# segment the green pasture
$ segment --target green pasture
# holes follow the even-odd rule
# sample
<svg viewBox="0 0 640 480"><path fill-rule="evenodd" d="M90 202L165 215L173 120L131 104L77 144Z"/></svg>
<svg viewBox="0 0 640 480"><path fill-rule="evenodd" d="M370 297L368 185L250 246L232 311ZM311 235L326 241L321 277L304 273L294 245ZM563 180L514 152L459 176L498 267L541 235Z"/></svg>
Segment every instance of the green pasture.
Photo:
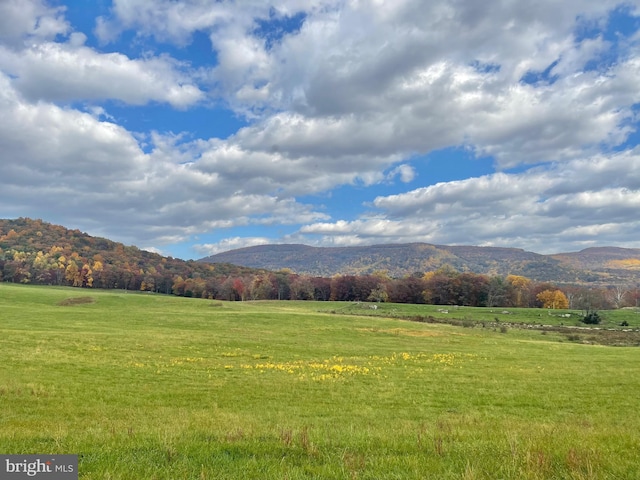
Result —
<svg viewBox="0 0 640 480"><path fill-rule="evenodd" d="M326 305L320 304L318 310L323 311L344 314L350 314L409 319L416 316L427 317L432 317L438 320L466 320L476 323L522 324L544 326L586 327L582 320L586 312L578 309L554 310L548 309L532 308L446 306L379 303L375 305L367 302L354 302L348 303L326 302ZM606 329L640 328L640 308L625 308L617 310L605 310L598 312L603 321L596 327ZM623 327L624 321L628 326Z"/></svg>
<svg viewBox="0 0 640 480"><path fill-rule="evenodd" d="M405 308L408 317L435 315L440 307L383 305L376 310L346 304L311 302L223 302L146 294L0 284L0 453L78 453L81 479L542 479L640 479L640 348L580 344L557 333L514 328L471 328L390 318ZM483 309L462 309L467 320L490 321L496 314ZM612 325L625 316L632 327L640 325L634 311L607 314ZM511 319L549 313L533 311L499 314Z"/></svg>

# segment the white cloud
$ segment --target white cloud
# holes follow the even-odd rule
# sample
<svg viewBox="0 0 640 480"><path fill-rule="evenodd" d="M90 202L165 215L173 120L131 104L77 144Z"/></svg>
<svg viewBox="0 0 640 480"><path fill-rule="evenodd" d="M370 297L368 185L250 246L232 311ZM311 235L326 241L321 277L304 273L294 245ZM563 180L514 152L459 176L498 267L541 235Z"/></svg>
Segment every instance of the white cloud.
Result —
<svg viewBox="0 0 640 480"><path fill-rule="evenodd" d="M66 34L69 30L69 24L64 18L64 7L50 7L45 0L3 0L0 4L0 42L16 45L20 45L24 42L52 39L61 34Z"/></svg>
<svg viewBox="0 0 640 480"><path fill-rule="evenodd" d="M605 25L608 12L622 2L585 0L524 2L490 0L486 2L297 0L228 2L149 0L114 0L110 15L97 19L95 33L103 42L116 42L118 34L133 29L137 39L174 43L187 52L194 32L207 34L216 63L195 70L163 53L134 58L119 52L104 53L88 45L87 32L73 31L60 9L39 0L0 2L0 142L5 160L0 165L0 214L41 216L48 209L52 218L72 218L94 231L147 244L179 241L197 233L243 225L304 224L298 235L332 244L353 244L386 241L429 241L439 243L509 244L547 251L588 231L606 232L612 242L630 243L639 230L632 213L637 210L640 163L637 151L614 153L637 127L640 68L636 35L614 44L600 36L579 39L575 35L582 25ZM340 185L372 186L388 181L414 182L420 169L407 163L435 150L462 146L493 158L500 173L454 182L441 183L372 201L376 211L351 222L297 199L301 196L328 192ZM132 107L157 102L181 110L207 101L228 106L249 124L225 139L195 138L189 133L141 132L134 135L109 116L103 100L116 100ZM279 29L278 22L299 14L299 26L291 31ZM84 113L71 106L83 102ZM522 81L527 74L539 81ZM162 52L163 42L152 45Z"/></svg>
<svg viewBox="0 0 640 480"><path fill-rule="evenodd" d="M65 6L53 7L43 0L5 0L0 3L0 72L12 77L12 85L25 97L33 101L40 100L49 102L70 103L77 101L95 101L112 99L135 105L141 105L151 102L165 102L177 108L185 108L203 100L205 95L193 79L189 66L178 62L167 55L153 56L148 55L139 59L132 59L121 53L102 53L85 45L87 38L85 32L73 31L65 16Z"/></svg>
<svg viewBox="0 0 640 480"><path fill-rule="evenodd" d="M407 164L401 164L390 171L386 176L387 180L391 181L398 177L404 183L408 183L414 180L417 175L416 171L411 165Z"/></svg>
<svg viewBox="0 0 640 480"><path fill-rule="evenodd" d="M581 241L596 242L599 235L607 235L608 244L627 246L636 245L640 227L636 214L640 207L640 182L636 172L640 167L640 153L637 149L607 156L601 155L557 165L549 170L536 168L517 174L499 173L455 182L441 183L402 194L376 198L374 205L380 212L376 217L364 217L358 220L316 223L302 227L299 232L304 235L324 236L323 241L340 238L346 245L416 241L444 244L506 245L519 247L539 252L552 253L561 250L566 243ZM613 178L618 185L612 187Z"/></svg>
<svg viewBox="0 0 640 480"><path fill-rule="evenodd" d="M0 47L0 69L14 77L13 84L29 100L43 100L53 102L71 102L79 100L92 100L115 99L134 105L142 105L152 101L166 102L177 108L185 108L203 99L205 94L184 74L180 73L181 65L168 57L155 57L138 60L130 60L127 56L117 53L104 54L78 44L77 35L68 44L49 42L39 43L28 48L15 50Z"/></svg>
<svg viewBox="0 0 640 480"><path fill-rule="evenodd" d="M378 172L410 154L422 154L448 146L465 144L473 146L479 154L494 156L501 169L523 164L572 159L597 150L601 144L618 145L626 139L632 106L637 98L638 60L630 56L606 71L582 72L587 62L600 59L610 46L599 38L575 41L574 33L579 25L601 18L620 2L604 1L538 2L535 7L496 0L479 4L446 1L364 2L245 2L241 5L137 0L114 3L112 21L147 35L184 44L196 30L208 32L219 62L209 74L215 91L240 113L264 120L237 135L244 148L251 150L277 149L286 156L331 157L342 164L362 154L378 157L370 163ZM257 31L257 21L270 22L274 11L280 15L306 12L300 29L283 35L271 46ZM559 76L556 82L527 85L520 78L529 71L540 72L557 62L551 73Z"/></svg>
<svg viewBox="0 0 640 480"><path fill-rule="evenodd" d="M157 135L149 140L157 143L157 148L148 154L142 151L137 139L125 129L111 122L101 121L93 115L42 102L30 103L12 88L10 79L0 73L0 142L5 160L0 163L0 215L6 217L22 215L40 217L45 213L48 220L60 219L60 223L79 225L92 233L136 243L164 242L183 240L194 234L212 229L257 223L289 222L293 223L310 222L327 218L325 214L316 212L311 206L298 203L291 197L280 198L272 192L256 193L248 188L243 177L224 176L217 172L204 172L197 163L182 163L183 153L171 140Z"/></svg>

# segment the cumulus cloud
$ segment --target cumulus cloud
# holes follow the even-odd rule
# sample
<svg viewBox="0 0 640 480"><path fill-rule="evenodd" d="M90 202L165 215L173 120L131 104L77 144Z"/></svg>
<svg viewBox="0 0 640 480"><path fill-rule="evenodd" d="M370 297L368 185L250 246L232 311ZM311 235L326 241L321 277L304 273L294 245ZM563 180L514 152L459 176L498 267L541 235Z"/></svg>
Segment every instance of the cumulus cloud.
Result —
<svg viewBox="0 0 640 480"><path fill-rule="evenodd" d="M398 166L393 169L387 174L387 178L391 180L398 176L403 183L408 183L414 180L416 176L416 171L411 165L407 164L403 164Z"/></svg>
<svg viewBox="0 0 640 480"><path fill-rule="evenodd" d="M110 99L116 99L134 105L141 105L152 101L168 103L177 108L184 108L204 99L204 94L187 75L181 73L181 65L168 57L155 57L133 60L119 53L100 53L81 44L77 34L71 37L70 43L42 42L23 49L13 49L0 46L0 69L13 77L13 85L26 99L65 103L81 100L88 101Z"/></svg>
<svg viewBox="0 0 640 480"><path fill-rule="evenodd" d="M33 41L50 40L61 34L66 34L70 28L64 17L64 7L53 7L43 0L3 0L0 4L0 42L13 45L20 45L26 42Z"/></svg>
<svg viewBox="0 0 640 480"><path fill-rule="evenodd" d="M56 220L72 219L74 225L82 225L91 232L137 243L155 241L162 243L183 240L196 233L216 228L257 223L281 222L310 222L327 218L325 214L315 212L311 206L298 203L291 197L279 198L272 193L257 193L247 188L241 176L233 178L218 172L206 172L194 163L183 163L184 153L169 139L157 135L149 139L153 147L149 153L145 153L134 135L116 124L100 120L91 114L42 102L31 103L14 90L8 77L0 75L0 137L5 159L0 165L0 177L2 181L0 215L12 217L17 210L25 215Z"/></svg>
<svg viewBox="0 0 640 480"><path fill-rule="evenodd" d="M521 164L572 159L587 151L594 152L602 144L617 146L626 140L631 109L637 98L638 59L630 57L604 70L583 71L586 64L596 61L611 47L600 38L576 39L575 32L580 25L604 18L619 2L538 2L535 7L496 0L478 5L441 0L437 2L312 2L281 1L271 5L253 1L233 8L227 3L115 1L112 21L166 39L185 43L194 31L208 32L219 62L210 71L215 91L240 113L265 120L246 132L252 139L250 148L262 149L274 147L292 156L314 152L327 153L336 158L359 152L386 157L385 167L412 153L425 153L452 145L470 144L482 155L494 156L501 169ZM285 34L273 44L259 34L256 24L302 12L306 15L299 29ZM554 82L523 83L527 73L538 74L550 67Z"/></svg>
<svg viewBox="0 0 640 480"><path fill-rule="evenodd" d="M439 113L437 100L443 100L442 110L448 110L453 99L463 100L478 96L488 105L495 99L492 95L518 83L526 72L541 72L555 62L554 71L571 75L603 51L603 42L591 39L575 44L576 17L582 24L603 16L617 5L616 1L595 2L577 1L558 3L549 0L537 3L535 7L496 0L478 5L441 0L437 2L315 2L283 1L266 4L262 2L245 2L240 6L224 3L180 2L137 0L114 2L111 22L123 28L136 28L139 33L183 44L197 31L208 32L219 62L213 70L213 78L225 88L221 91L237 109L259 111L263 107L295 109L309 115L329 116L368 112L396 112L417 99L427 108ZM299 29L285 34L274 43L261 34L258 24L304 12L305 18ZM463 67L469 66L492 75L474 75ZM463 90L456 95L446 91L452 83ZM469 105L471 111L478 103Z"/></svg>
<svg viewBox="0 0 640 480"><path fill-rule="evenodd" d="M119 53L104 54L83 46L49 42L36 45L28 49L15 51L0 48L0 67L9 74L15 77L13 84L29 100L42 100L54 102L71 102L77 100L92 100L115 99L134 105L141 105L152 101L166 102L177 108L183 108L196 103L204 97L204 93L185 75L180 74L180 64L166 57L161 57L133 60Z"/></svg>
<svg viewBox="0 0 640 480"><path fill-rule="evenodd" d="M150 102L165 102L177 108L186 108L204 99L204 93L193 79L188 65L178 62L167 55L154 56L148 55L137 60L120 53L103 53L84 45L88 37L83 32L73 31L71 25L65 18L65 6L51 7L43 0L7 0L0 3L0 70L12 79L12 86L29 100L65 103L111 99L118 100L135 105L141 105Z"/></svg>
<svg viewBox="0 0 640 480"><path fill-rule="evenodd" d="M550 253L560 251L568 242L586 246L597 244L606 233L608 243L623 246L635 246L640 231L636 213L640 207L640 191L636 169L640 167L640 151L636 149L607 156L600 155L557 165L549 169L534 168L518 174L499 173L453 182L441 183L400 194L375 198L374 205L380 213L349 222L345 221L314 223L301 228L300 233L316 239L320 237L325 241L339 236L346 245L359 244L423 241L442 244L511 245L539 252Z"/></svg>
<svg viewBox="0 0 640 480"><path fill-rule="evenodd" d="M0 214L52 211L50 218L72 218L99 233L146 244L176 242L201 232L247 225L300 225L299 238L333 244L409 241L518 245L548 251L566 242L596 242L595 230L624 245L639 231L632 212L638 207L638 152L625 145L637 128L640 67L637 32L615 41L604 34L612 10L638 13L618 0L513 2L504 0L478 2L405 0L392 2L320 0L221 2L150 0L113 0L109 13L96 19L94 34L106 45L129 31L161 52L165 44L173 44L173 51L188 51L196 32L210 41L212 63L194 67L165 53L147 53L137 57L88 45L88 32L73 31L62 7L53 7L43 0L0 3L0 142L6 159L0 166ZM381 183L416 181L420 157L447 147L461 147L494 160L495 174L432 185L391 196L371 196L370 211L352 222L298 199L303 196L324 194L343 184L371 187ZM105 100L115 100L132 109L152 102L183 110L199 105L221 105L244 119L246 125L225 138L195 138L188 130L131 132L106 113ZM201 249L238 245L238 239Z"/></svg>

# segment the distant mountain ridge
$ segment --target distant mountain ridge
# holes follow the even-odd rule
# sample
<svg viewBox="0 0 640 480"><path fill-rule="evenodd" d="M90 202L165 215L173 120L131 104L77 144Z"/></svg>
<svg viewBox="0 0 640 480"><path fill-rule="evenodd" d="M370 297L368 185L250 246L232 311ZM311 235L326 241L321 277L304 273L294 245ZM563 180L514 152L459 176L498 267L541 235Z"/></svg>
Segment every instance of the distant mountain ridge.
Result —
<svg viewBox="0 0 640 480"><path fill-rule="evenodd" d="M550 281L568 283L595 283L638 282L640 278L640 249L630 249L614 247L597 247L575 252L544 255L515 248L435 245L424 243L386 244L368 246L344 247L315 247L299 244L272 244L241 248L213 255L199 260L201 262L214 263L221 262L253 268L261 268L274 271L288 269L300 274L323 276L332 276L336 274L368 274L378 271L385 271L391 276L400 277L419 272L431 271L447 265L459 271L493 275L522 275L537 281Z"/></svg>
<svg viewBox="0 0 640 480"><path fill-rule="evenodd" d="M609 270L640 270L640 249L634 249L615 247L590 247L579 252L550 255L564 264L571 265L576 268L580 269Z"/></svg>

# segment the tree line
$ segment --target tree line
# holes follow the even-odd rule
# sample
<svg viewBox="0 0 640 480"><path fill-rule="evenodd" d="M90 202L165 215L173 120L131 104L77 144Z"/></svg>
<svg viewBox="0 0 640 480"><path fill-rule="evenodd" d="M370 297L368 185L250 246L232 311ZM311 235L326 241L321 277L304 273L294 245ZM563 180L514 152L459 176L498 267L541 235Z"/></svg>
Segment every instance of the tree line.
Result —
<svg viewBox="0 0 640 480"><path fill-rule="evenodd" d="M638 305L640 301L640 288L629 288L623 291L619 288L572 285L557 285L547 282L537 282L522 276L513 275L501 276L490 276L472 273L460 273L446 267L435 271L392 279L384 271L368 275L337 275L330 278L294 274L287 270L235 277L213 278L208 281L178 278L174 284L173 294L227 300L301 300L363 302L385 302L458 306L525 307L560 309L607 309Z"/></svg>

